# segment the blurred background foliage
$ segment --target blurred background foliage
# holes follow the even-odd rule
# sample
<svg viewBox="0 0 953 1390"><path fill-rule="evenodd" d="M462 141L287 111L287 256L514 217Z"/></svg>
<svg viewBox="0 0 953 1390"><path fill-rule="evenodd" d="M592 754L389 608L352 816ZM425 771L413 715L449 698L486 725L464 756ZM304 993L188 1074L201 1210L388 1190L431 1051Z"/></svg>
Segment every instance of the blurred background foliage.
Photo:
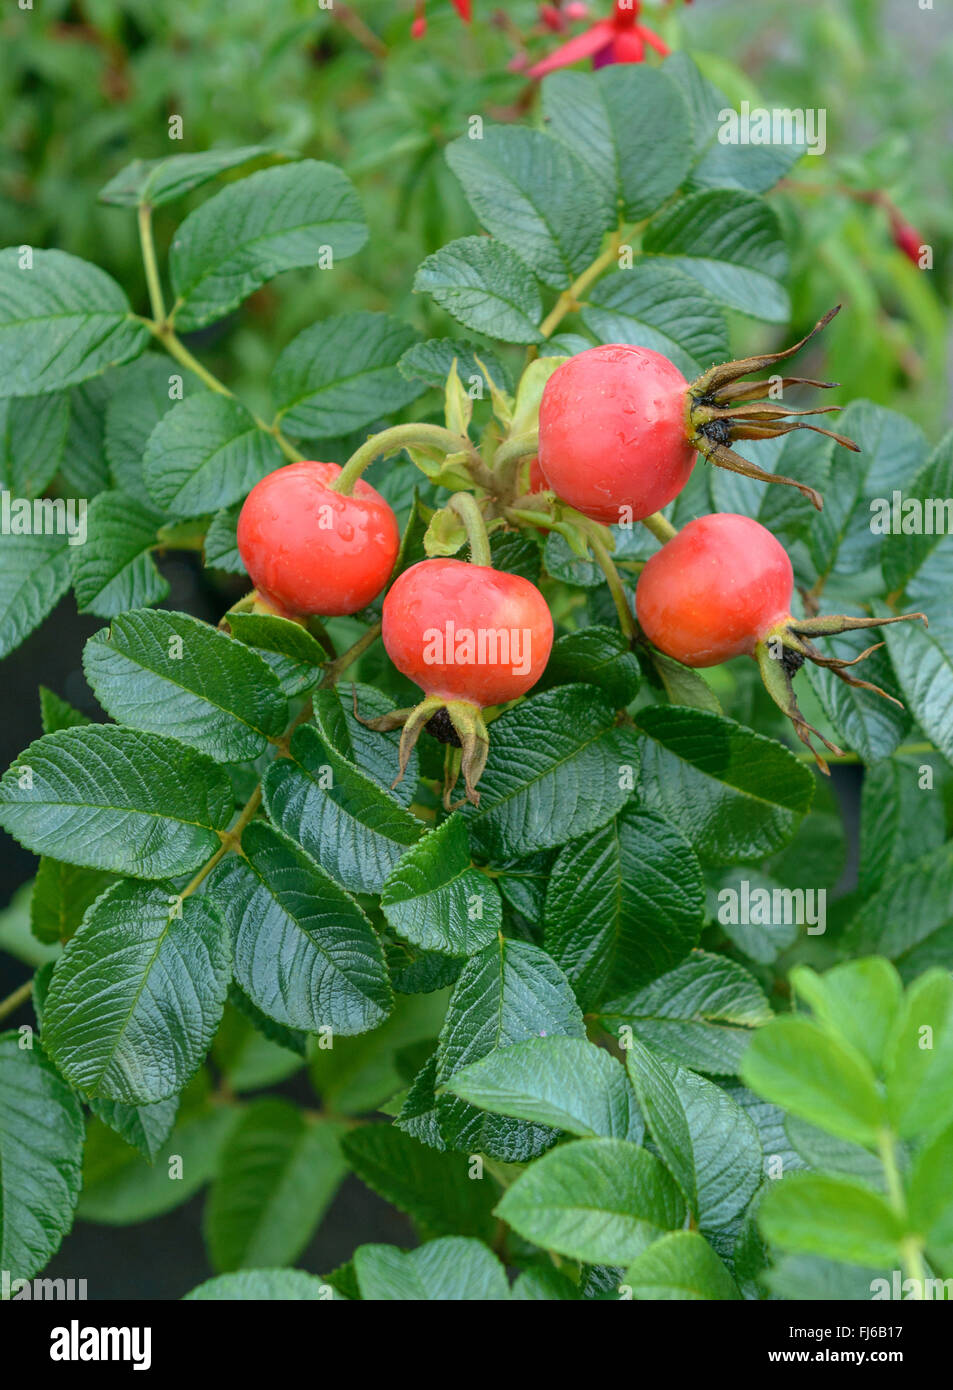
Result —
<svg viewBox="0 0 953 1390"><path fill-rule="evenodd" d="M95 201L100 187L132 158L256 142L337 162L357 181L372 227L368 248L329 277L300 274L291 292L260 290L243 314L212 329L199 344L250 403L281 346L318 315L353 308L385 309L408 317L430 334L447 330L438 309L410 294L413 271L422 258L447 241L478 229L441 152L476 113L489 120L538 119L538 88L513 64L542 56L567 37L548 30L535 0L475 0L473 25L463 26L449 0L429 0L424 38L412 38L413 0L364 0L323 8L319 0L87 0L37 0L34 10L7 9L0 23L0 97L6 130L0 161L0 243L56 246L99 263L124 284L140 309L146 305L133 216ZM949 413L947 357L953 252L953 104L953 27L949 16L907 0L700 0L690 4L645 4L645 17L673 48L687 49L730 101L827 111L827 153L803 159L771 198L783 218L791 250L795 329L806 327L839 298L851 305L830 329L826 370L843 383L845 400L857 394L906 411L935 438ZM920 271L893 241L891 207L933 248L933 271ZM747 353L778 340L778 329L735 324L736 347ZM166 245L187 204L157 216L159 246ZM590 21L610 11L608 0L590 0ZM171 117L182 119L182 141L169 141Z"/></svg>

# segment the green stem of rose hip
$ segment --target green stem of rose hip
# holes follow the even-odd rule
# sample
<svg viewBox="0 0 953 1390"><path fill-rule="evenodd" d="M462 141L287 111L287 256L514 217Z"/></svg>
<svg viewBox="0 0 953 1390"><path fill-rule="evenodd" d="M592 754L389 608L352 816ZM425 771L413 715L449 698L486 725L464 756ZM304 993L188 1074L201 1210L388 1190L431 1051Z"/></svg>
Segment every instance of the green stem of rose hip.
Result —
<svg viewBox="0 0 953 1390"><path fill-rule="evenodd" d="M443 427L431 424L410 423L392 427L373 435L362 444L348 460L331 486L333 490L344 495L350 495L356 482L367 468L379 458L393 456L405 448L419 448L435 450L446 455L464 453L468 454L468 466L475 460L483 469L482 459L469 439Z"/></svg>
<svg viewBox="0 0 953 1390"><path fill-rule="evenodd" d="M476 500L471 494L459 492L452 495L447 504L462 520L466 530L470 551L471 563L492 568L492 558L489 539L484 519Z"/></svg>
<svg viewBox="0 0 953 1390"><path fill-rule="evenodd" d="M8 996L0 1002L0 1020L11 1014L29 999L33 986L33 982L31 978L15 990Z"/></svg>
<svg viewBox="0 0 953 1390"><path fill-rule="evenodd" d="M554 307L540 325L540 333L545 338L549 338L566 315L579 307L579 300L589 287L605 270L618 261L620 247L635 233L638 223L618 229L611 237L605 249L576 279L559 297Z"/></svg>
<svg viewBox="0 0 953 1390"><path fill-rule="evenodd" d="M502 472L510 464L532 456L538 452L539 436L538 430L533 430L510 438L502 442L494 455L493 466L495 472Z"/></svg>
<svg viewBox="0 0 953 1390"><path fill-rule="evenodd" d="M889 1202L896 1215L905 1227L909 1226L909 1214L897 1157L897 1142L893 1131L886 1127L878 1134L878 1150L884 1172ZM911 1234L903 1237L900 1243L902 1262L907 1278L913 1281L913 1290L910 1295L914 1300L923 1298L926 1273L923 1262L920 1241Z"/></svg>
<svg viewBox="0 0 953 1390"><path fill-rule="evenodd" d="M138 207L138 227L143 264L152 314L157 323L163 323L165 319L165 309L154 243L151 218L152 208L147 204L143 204Z"/></svg>
<svg viewBox="0 0 953 1390"><path fill-rule="evenodd" d="M659 511L641 519L641 524L647 529L663 544L677 536L677 530Z"/></svg>
<svg viewBox="0 0 953 1390"><path fill-rule="evenodd" d="M620 625L623 633L630 642L637 636L636 624L624 585L608 550L601 538L593 532L587 530L586 538L596 561L604 574L619 617Z"/></svg>

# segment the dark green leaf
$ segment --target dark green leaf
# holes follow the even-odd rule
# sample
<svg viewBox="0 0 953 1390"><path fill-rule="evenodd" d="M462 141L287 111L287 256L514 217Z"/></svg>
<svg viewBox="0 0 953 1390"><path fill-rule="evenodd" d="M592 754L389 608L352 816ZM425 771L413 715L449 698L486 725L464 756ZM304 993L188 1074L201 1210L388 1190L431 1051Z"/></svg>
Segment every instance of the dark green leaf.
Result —
<svg viewBox="0 0 953 1390"><path fill-rule="evenodd" d="M226 859L215 871L209 890L229 926L233 942L236 980L252 1001L268 1016L290 1027L314 1033L328 1027L341 1036L366 1031L381 1023L391 1009L392 997L380 944L360 906L294 844L264 822L253 822L242 835L242 857Z"/></svg>
<svg viewBox="0 0 953 1390"><path fill-rule="evenodd" d="M206 898L177 899L167 887L122 881L98 899L56 964L45 1009L43 1042L66 1078L82 1092L137 1105L165 1100L182 1089L199 1067L221 1018L230 972L230 949L223 922Z"/></svg>
<svg viewBox="0 0 953 1390"><path fill-rule="evenodd" d="M171 739L112 726L91 725L46 735L29 746L0 782L0 823L28 849L72 863L150 878L187 873L197 868L220 844L218 832L226 829L232 814L232 793L225 772L205 756Z"/></svg>

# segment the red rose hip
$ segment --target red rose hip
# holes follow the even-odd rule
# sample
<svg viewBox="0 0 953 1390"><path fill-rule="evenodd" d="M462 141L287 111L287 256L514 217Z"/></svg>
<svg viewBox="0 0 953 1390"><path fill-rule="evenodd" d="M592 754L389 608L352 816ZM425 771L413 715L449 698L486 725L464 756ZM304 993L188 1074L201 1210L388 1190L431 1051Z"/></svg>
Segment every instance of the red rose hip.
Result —
<svg viewBox="0 0 953 1390"><path fill-rule="evenodd" d="M610 345L585 350L562 364L547 382L541 401L539 432L539 466L553 491L576 510L607 524L644 518L666 506L686 486L696 455L686 435L686 378L668 359L653 350L627 345Z"/></svg>
<svg viewBox="0 0 953 1390"><path fill-rule="evenodd" d="M238 551L261 598L280 612L293 616L353 614L367 606L383 589L391 575L400 545L397 521L389 504L373 487L359 478L350 496L333 491L332 485L342 469L331 462L303 461L287 465L266 476L251 490L240 512L237 531Z"/></svg>
<svg viewBox="0 0 953 1390"><path fill-rule="evenodd" d="M467 701L481 708L512 700L527 692L537 682L547 663L553 640L553 621L544 597L534 585L520 576L454 559L433 558L420 562L402 573L388 592L383 605L383 643L396 667L429 694L451 701Z"/></svg>
<svg viewBox="0 0 953 1390"><path fill-rule="evenodd" d="M790 612L793 589L793 571L788 555L773 535L757 522L743 515L719 514L694 519L648 560L639 578L636 593L636 615L647 638L663 652L690 667L709 667L743 654L753 654L757 641Z"/></svg>

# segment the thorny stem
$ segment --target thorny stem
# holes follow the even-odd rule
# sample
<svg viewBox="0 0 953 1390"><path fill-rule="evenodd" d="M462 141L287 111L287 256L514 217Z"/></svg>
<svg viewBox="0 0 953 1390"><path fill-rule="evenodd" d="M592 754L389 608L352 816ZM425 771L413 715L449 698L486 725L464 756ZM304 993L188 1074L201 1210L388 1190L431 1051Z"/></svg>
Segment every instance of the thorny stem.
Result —
<svg viewBox="0 0 953 1390"><path fill-rule="evenodd" d="M641 519L641 524L647 529L663 544L670 540L678 534L676 529L659 511Z"/></svg>
<svg viewBox="0 0 953 1390"><path fill-rule="evenodd" d="M458 492L451 496L447 504L462 520L466 530L470 551L471 562L479 566L492 567L492 559L489 540L483 516L475 499L470 493Z"/></svg>
<svg viewBox="0 0 953 1390"><path fill-rule="evenodd" d="M29 999L33 986L32 977L0 1002L0 1019L4 1018L15 1011Z"/></svg>

